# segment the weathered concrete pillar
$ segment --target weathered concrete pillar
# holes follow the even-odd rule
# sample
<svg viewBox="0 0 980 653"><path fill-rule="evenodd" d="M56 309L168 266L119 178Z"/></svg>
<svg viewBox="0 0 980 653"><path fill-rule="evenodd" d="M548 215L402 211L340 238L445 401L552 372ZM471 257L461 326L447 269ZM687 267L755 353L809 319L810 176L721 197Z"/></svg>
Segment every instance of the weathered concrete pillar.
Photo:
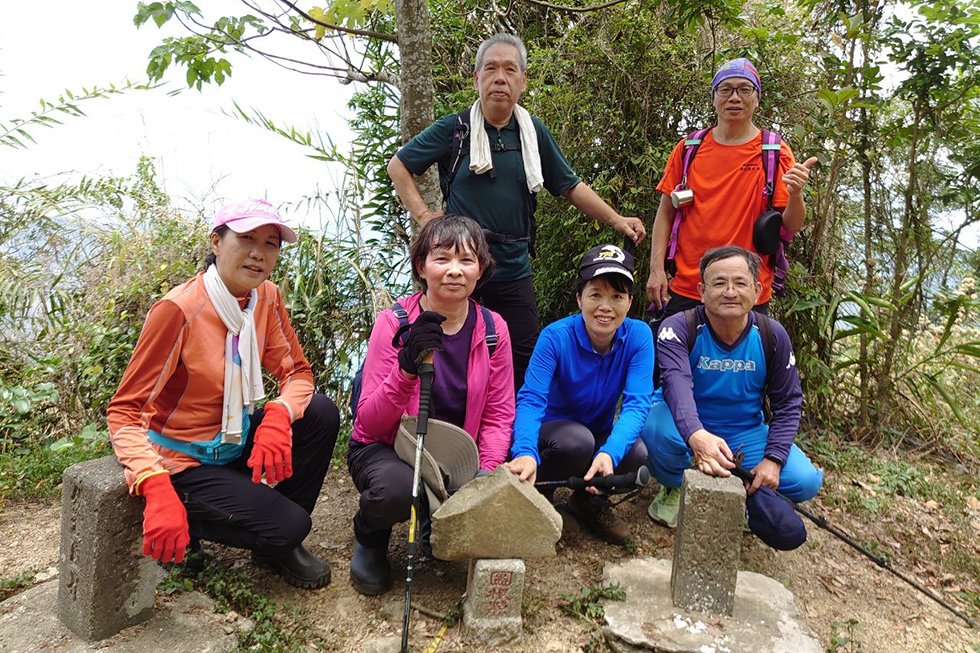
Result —
<svg viewBox="0 0 980 653"><path fill-rule="evenodd" d="M463 608L463 621L469 637L492 647L520 641L522 634L522 620L521 613L525 572L525 565L522 559L480 559L470 561L467 585L467 596Z"/></svg>
<svg viewBox="0 0 980 653"><path fill-rule="evenodd" d="M127 627L151 618L153 611L155 588L164 575L160 566L150 558L141 555L142 517L143 502L128 495L122 468L113 455L74 465L65 471L63 479L58 615L62 622L74 633L89 641L104 639Z"/></svg>
<svg viewBox="0 0 980 653"><path fill-rule="evenodd" d="M745 492L742 482L735 477L721 478L706 475L697 470L689 469L684 473L670 584L673 603L675 607L731 617L733 611L744 515Z"/></svg>

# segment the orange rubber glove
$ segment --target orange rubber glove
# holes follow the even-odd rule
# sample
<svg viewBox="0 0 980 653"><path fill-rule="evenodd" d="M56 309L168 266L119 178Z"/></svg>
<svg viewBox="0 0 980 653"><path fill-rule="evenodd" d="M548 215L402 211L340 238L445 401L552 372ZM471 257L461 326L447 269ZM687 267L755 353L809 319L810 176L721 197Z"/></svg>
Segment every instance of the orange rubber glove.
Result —
<svg viewBox="0 0 980 653"><path fill-rule="evenodd" d="M184 561L185 552L190 540L186 509L174 489L168 474L157 474L147 478L140 483L138 491L145 499L143 530L143 553L163 563L173 561L178 564Z"/></svg>
<svg viewBox="0 0 980 653"><path fill-rule="evenodd" d="M252 469L252 483L260 483L263 471L268 482L279 482L290 478L293 474L291 457L292 433L289 413L287 408L279 403L266 403L264 416L255 433L253 449L246 465Z"/></svg>

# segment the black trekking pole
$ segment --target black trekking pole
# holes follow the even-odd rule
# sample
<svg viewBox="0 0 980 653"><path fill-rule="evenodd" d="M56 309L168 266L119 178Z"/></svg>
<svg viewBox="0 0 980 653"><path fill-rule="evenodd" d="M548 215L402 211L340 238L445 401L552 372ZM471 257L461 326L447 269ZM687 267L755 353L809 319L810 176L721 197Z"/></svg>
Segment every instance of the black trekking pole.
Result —
<svg viewBox="0 0 980 653"><path fill-rule="evenodd" d="M417 549L418 514L420 510L421 471L423 455L424 438L426 434L431 401L431 391L434 375L433 352L429 351L424 354L423 360L418 366L418 374L420 381L419 407L416 430L416 449L413 475L411 516L409 526L407 554L407 564L401 649L401 653L408 653L408 641L411 613L411 602L413 567L414 560Z"/></svg>
<svg viewBox="0 0 980 653"><path fill-rule="evenodd" d="M962 619L972 628L977 628L977 623L950 605L940 597L931 591L892 567L884 557L877 556L850 538L840 530L828 522L825 517L817 515L802 507L774 489L776 495L786 500L795 511L807 518L819 527L827 531L886 570L932 599L940 605ZM750 483L754 481L753 473L736 464L735 468L731 470L733 474L742 480Z"/></svg>
<svg viewBox="0 0 980 653"><path fill-rule="evenodd" d="M622 494L647 486L651 477L647 466L642 466L636 471L618 475L597 476L587 482L582 477L572 477L562 480L535 482L535 488L549 488L568 487L574 490L593 487L607 494Z"/></svg>

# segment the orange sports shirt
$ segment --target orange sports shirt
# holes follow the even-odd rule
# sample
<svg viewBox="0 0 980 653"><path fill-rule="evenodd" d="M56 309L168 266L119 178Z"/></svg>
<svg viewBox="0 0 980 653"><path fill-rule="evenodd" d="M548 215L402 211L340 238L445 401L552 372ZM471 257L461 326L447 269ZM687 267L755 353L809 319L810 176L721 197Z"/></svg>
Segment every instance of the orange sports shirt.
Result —
<svg viewBox="0 0 980 653"><path fill-rule="evenodd" d="M684 217L679 227L675 260L677 271L670 283L670 289L677 294L698 300L699 262L704 253L710 248L733 244L755 252L752 238L754 222L765 208L764 188L765 180L761 157L762 133L744 144L731 146L716 143L710 130L705 136L688 171L687 186L694 192L694 203L684 208ZM663 177L656 189L668 196L682 179L684 138L676 145L668 160ZM783 208L788 202L788 192L782 177L795 161L793 153L784 140L780 147L779 168L775 177L774 208ZM771 299L771 287L774 270L768 256L764 256L760 276L764 288L758 302L763 303Z"/></svg>
<svg viewBox="0 0 980 653"><path fill-rule="evenodd" d="M219 432L222 416L225 338L227 330L207 296L201 273L170 291L151 308L132 356L119 387L107 410L110 436L115 453L125 469L126 480L131 493L138 493L138 485L148 476L159 473L175 473L200 464L195 458L155 445L148 440L147 431L151 429L168 437L188 441L210 440ZM314 387L311 369L292 328L278 287L266 280L257 289L258 296L254 316L261 364L279 380L280 389L279 401L287 405L294 420L301 418L312 397Z"/></svg>

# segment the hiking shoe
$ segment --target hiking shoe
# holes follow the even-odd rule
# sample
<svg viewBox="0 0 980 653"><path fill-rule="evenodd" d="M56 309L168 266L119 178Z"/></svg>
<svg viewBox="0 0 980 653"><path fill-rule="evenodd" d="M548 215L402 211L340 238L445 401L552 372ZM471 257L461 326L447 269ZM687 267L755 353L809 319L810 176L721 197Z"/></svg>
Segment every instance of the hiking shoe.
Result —
<svg viewBox="0 0 980 653"><path fill-rule="evenodd" d="M381 547L367 547L355 539L352 558L350 565L350 583L359 593L370 596L378 595L387 591L391 586L391 572L390 565L387 555L387 546Z"/></svg>
<svg viewBox="0 0 980 653"><path fill-rule="evenodd" d="M577 490L572 493L568 503L568 508L579 520L582 524L600 538L608 542L623 546L631 535L631 528L626 522L616 517L606 497Z"/></svg>
<svg viewBox="0 0 980 653"><path fill-rule="evenodd" d="M259 565L270 567L279 573L287 583L293 586L306 589L315 589L328 585L331 580L331 571L329 565L300 545L285 553L278 553L274 554L260 551L253 551L253 562Z"/></svg>
<svg viewBox="0 0 980 653"><path fill-rule="evenodd" d="M652 520L669 528L676 528L678 517L681 493L680 488L668 488L662 485L659 491L650 504L647 511L649 516Z"/></svg>
<svg viewBox="0 0 980 653"><path fill-rule="evenodd" d="M194 572L201 572L205 568L207 560L207 555L200 540L196 538L191 538L190 542L186 550L185 557L183 564L185 569Z"/></svg>

